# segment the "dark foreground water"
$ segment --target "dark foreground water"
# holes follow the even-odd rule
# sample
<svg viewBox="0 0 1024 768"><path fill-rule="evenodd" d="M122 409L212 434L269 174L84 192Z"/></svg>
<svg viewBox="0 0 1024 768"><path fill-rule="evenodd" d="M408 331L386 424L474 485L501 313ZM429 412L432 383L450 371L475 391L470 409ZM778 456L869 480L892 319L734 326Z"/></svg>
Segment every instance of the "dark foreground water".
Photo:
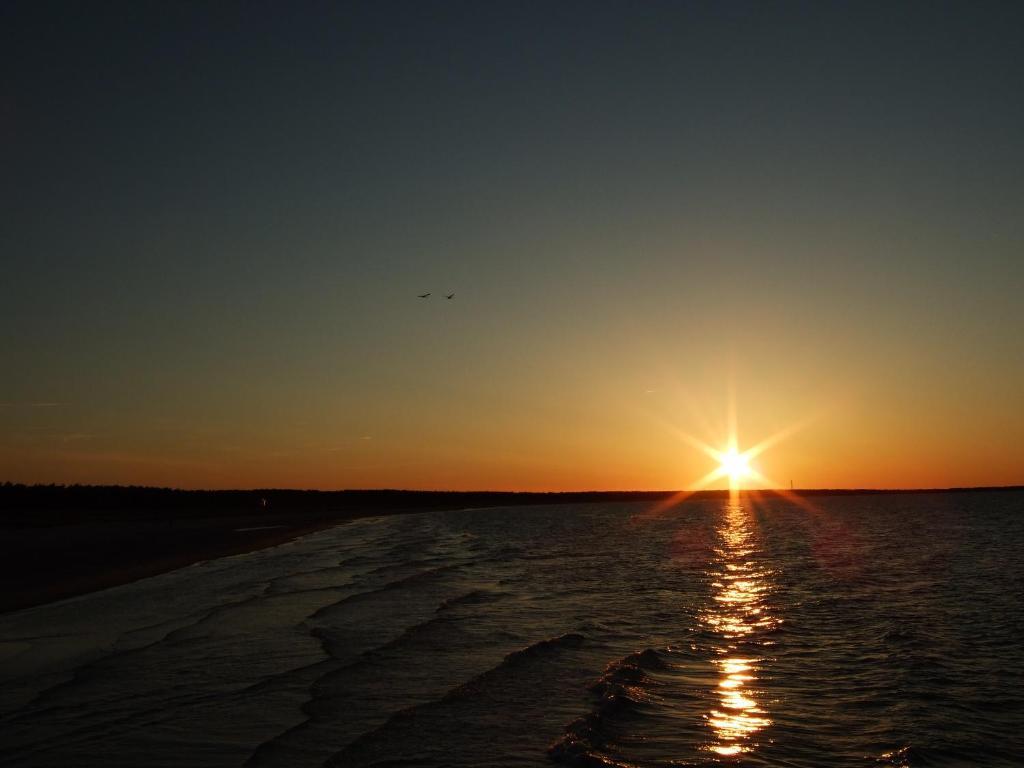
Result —
<svg viewBox="0 0 1024 768"><path fill-rule="evenodd" d="M422 514L362 520L270 550L212 562L81 598L0 617L0 766L49 766L589 766L1024 766L1024 493L817 497L808 509L779 500L760 503L689 502L659 512L647 504L556 506Z"/></svg>

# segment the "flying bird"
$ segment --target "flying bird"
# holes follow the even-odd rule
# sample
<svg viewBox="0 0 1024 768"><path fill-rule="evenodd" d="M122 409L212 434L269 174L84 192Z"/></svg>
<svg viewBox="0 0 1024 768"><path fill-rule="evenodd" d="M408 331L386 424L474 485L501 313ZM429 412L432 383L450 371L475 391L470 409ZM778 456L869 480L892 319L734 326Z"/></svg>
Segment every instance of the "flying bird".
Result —
<svg viewBox="0 0 1024 768"><path fill-rule="evenodd" d="M449 293L446 297L448 300L452 299L454 297L455 293L451 293L450 295Z"/></svg>
<svg viewBox="0 0 1024 768"><path fill-rule="evenodd" d="M429 293L421 294L423 295L418 295L419 298L426 298L430 296L432 294L428 292Z"/></svg>

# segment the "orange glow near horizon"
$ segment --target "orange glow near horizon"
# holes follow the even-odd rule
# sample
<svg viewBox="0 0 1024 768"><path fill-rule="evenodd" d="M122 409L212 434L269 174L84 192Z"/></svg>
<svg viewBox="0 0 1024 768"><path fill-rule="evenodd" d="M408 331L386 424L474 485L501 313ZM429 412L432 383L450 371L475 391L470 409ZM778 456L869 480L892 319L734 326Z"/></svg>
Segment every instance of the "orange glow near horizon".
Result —
<svg viewBox="0 0 1024 768"><path fill-rule="evenodd" d="M569 382L568 392L523 382L513 401L494 400L494 392L508 392L503 381L497 389L414 389L379 393L361 404L329 391L306 399L296 398L261 417L263 402L244 390L233 400L190 400L169 404L160 418L129 410L109 412L73 402L0 406L0 481L35 483L127 484L189 488L403 488L415 490L497 490L528 491L722 489L745 491L797 488L923 488L1019 484L1024 478L1024 454L1012 448L1024 438L1024 417L1017 411L1002 412L999 425L980 407L956 422L930 418L942 405L928 392L919 393L920 404L897 401L898 418L881 403L828 394L835 388L820 386L815 394L799 388L792 380L761 376L760 389L750 384L751 374L736 376L745 392L740 417L713 371L687 382L669 380L663 391L625 386L643 378L629 371L586 376L564 367L543 376Z"/></svg>

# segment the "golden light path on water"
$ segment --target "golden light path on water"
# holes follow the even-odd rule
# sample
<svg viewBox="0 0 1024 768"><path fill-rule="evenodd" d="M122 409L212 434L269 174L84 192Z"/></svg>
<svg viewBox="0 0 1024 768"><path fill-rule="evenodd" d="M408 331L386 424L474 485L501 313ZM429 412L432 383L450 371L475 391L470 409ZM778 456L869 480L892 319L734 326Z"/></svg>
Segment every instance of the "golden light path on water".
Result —
<svg viewBox="0 0 1024 768"><path fill-rule="evenodd" d="M725 507L723 519L717 531L720 540L709 572L715 592L713 603L700 619L709 631L718 636L717 650L721 657L713 660L717 673L716 704L704 717L712 732L708 749L722 756L736 756L756 746L755 734L772 724L756 686L762 660L742 649L752 650L750 641L779 623L769 612L766 598L770 590L770 572L757 561L750 513L734 501Z"/></svg>
<svg viewBox="0 0 1024 768"><path fill-rule="evenodd" d="M771 493L803 508L813 509L803 498L763 473L752 463L758 456L807 426L813 418L791 424L744 450L739 447L735 394L731 393L728 405L728 431L724 447L720 449L671 425L667 425L682 441L699 450L717 463L707 474L654 507L652 514L657 515L677 505L696 492L726 478L730 498L717 531L719 540L708 572L715 590L712 606L699 616L700 621L713 636L712 648L719 657L712 660L717 672L716 703L703 717L711 732L711 739L705 748L720 757L737 757L757 746L756 735L772 723L762 699L765 693L756 686L764 659L760 651L771 642L758 637L778 624L781 620L771 615L766 598L770 591L772 571L758 561L753 519L748 509L740 504L741 499L760 498L762 492Z"/></svg>

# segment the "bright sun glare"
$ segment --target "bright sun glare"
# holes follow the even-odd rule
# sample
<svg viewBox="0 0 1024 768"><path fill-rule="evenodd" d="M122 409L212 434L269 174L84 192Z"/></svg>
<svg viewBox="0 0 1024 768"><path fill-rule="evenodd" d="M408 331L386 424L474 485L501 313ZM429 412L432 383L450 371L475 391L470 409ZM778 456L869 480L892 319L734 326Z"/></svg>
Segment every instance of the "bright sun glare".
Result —
<svg viewBox="0 0 1024 768"><path fill-rule="evenodd" d="M731 447L726 451L719 455L721 473L729 477L730 481L736 482L746 477L751 474L751 469L749 465L749 456L745 453L740 453L735 447Z"/></svg>
<svg viewBox="0 0 1024 768"><path fill-rule="evenodd" d="M689 486L688 491L679 493L685 495L710 486L716 482L725 479L731 494L736 494L745 488L756 487L779 490L781 486L778 482L764 475L756 464L758 457L770 448L802 428L807 422L797 422L740 451L734 404L730 403L730 410L728 430L721 449L682 431L675 432L682 440L701 451L717 464L714 468Z"/></svg>

